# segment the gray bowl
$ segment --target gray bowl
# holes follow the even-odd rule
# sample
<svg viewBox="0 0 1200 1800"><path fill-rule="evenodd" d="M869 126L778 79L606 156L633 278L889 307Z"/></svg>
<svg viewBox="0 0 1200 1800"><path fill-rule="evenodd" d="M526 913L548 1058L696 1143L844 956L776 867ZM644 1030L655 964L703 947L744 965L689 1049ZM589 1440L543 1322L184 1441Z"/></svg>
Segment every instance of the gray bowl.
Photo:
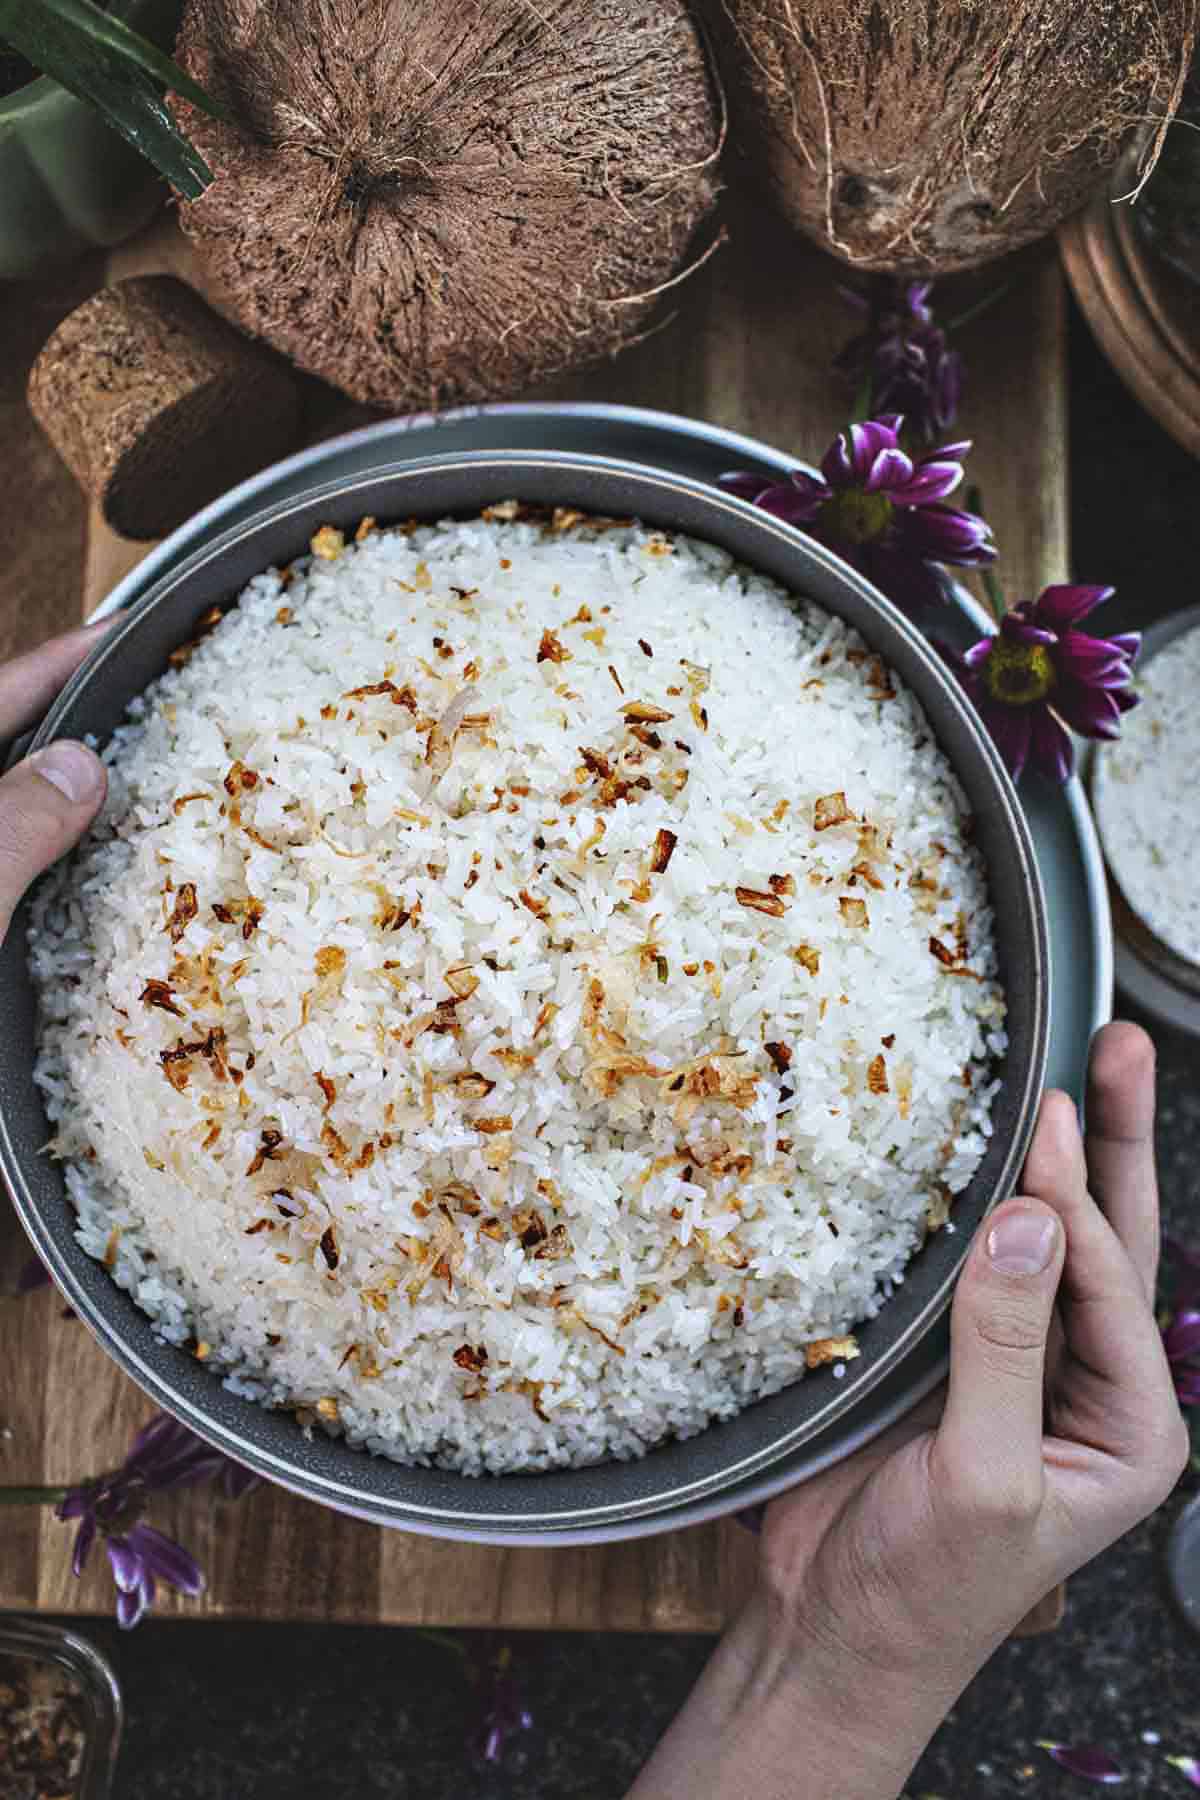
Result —
<svg viewBox="0 0 1200 1800"><path fill-rule="evenodd" d="M667 1442L633 1463L614 1461L580 1470L474 1479L380 1460L320 1435L308 1441L289 1415L272 1413L229 1393L190 1356L157 1340L149 1320L75 1241L73 1215L59 1171L39 1152L50 1131L31 1072L35 1054L35 1010L20 917L0 956L5 1031L0 1042L0 1165L27 1230L69 1300L116 1362L160 1404L229 1454L313 1500L390 1525L503 1537L619 1525L712 1495L761 1472L843 1418L908 1356L944 1313L973 1232L988 1209L1011 1192L1026 1153L1045 1073L1048 1038L1049 974L1045 908L1030 835L1013 787L975 712L917 629L885 598L828 551L762 512L693 481L602 457L560 452L465 452L410 461L276 505L217 538L163 574L68 684L37 732L34 748L62 735L106 737L211 605L229 606L252 575L302 554L319 524L352 527L366 513L387 520L466 514L506 497L646 520L721 545L744 562L847 619L914 690L968 796L988 871L1008 1013L1009 1046L993 1111L994 1129L982 1165L955 1209L956 1233L936 1233L914 1260L899 1293L860 1333L861 1354L839 1382L825 1375L805 1380L684 1442Z"/></svg>

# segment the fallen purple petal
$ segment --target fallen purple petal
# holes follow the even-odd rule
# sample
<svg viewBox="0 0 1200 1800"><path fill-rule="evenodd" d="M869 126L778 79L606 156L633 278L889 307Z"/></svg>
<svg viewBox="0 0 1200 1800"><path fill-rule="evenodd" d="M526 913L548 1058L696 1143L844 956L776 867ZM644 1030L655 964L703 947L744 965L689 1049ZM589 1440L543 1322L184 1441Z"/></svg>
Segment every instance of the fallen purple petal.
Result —
<svg viewBox="0 0 1200 1800"><path fill-rule="evenodd" d="M1055 1762L1072 1773L1101 1785L1117 1785L1126 1779L1126 1774L1107 1752L1095 1746L1070 1746L1046 1740L1038 1740L1038 1747L1046 1751Z"/></svg>
<svg viewBox="0 0 1200 1800"><path fill-rule="evenodd" d="M143 1570L189 1597L193 1597L204 1591L205 1579L198 1565L188 1552L175 1542L145 1523L138 1522L129 1533L129 1546L139 1559Z"/></svg>

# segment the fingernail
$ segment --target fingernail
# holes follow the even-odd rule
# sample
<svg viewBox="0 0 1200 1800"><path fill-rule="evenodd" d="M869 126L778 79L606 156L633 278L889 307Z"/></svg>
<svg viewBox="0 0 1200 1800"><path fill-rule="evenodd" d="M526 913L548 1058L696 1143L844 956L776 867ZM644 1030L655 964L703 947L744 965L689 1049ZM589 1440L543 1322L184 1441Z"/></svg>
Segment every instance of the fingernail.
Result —
<svg viewBox="0 0 1200 1800"><path fill-rule="evenodd" d="M1042 1272L1051 1261L1056 1243L1058 1224L1055 1218L1042 1212L1013 1210L1004 1214L989 1231L987 1242L988 1255L994 1267L1003 1274L1032 1275Z"/></svg>
<svg viewBox="0 0 1200 1800"><path fill-rule="evenodd" d="M97 757L82 744L64 740L52 744L34 753L28 760L30 768L59 791L73 804L80 805L95 799L100 794L103 778L102 769Z"/></svg>

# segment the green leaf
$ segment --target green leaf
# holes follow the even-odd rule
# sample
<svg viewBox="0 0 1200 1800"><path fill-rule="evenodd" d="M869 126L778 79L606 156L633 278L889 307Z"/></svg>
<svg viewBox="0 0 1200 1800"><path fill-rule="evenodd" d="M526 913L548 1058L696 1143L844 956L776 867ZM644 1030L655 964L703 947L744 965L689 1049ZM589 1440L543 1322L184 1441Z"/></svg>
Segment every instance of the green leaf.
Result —
<svg viewBox="0 0 1200 1800"><path fill-rule="evenodd" d="M224 119L228 117L227 110L214 100L165 52L122 20L107 13L93 0L37 0L40 10L78 32L92 44L140 67L159 84L186 98L212 117Z"/></svg>
<svg viewBox="0 0 1200 1800"><path fill-rule="evenodd" d="M182 132L156 83L144 68L95 42L73 24L46 9L36 14L21 0L0 0L0 38L72 93L96 107L114 129L167 178L183 197L195 200L212 181L212 174L201 155Z"/></svg>

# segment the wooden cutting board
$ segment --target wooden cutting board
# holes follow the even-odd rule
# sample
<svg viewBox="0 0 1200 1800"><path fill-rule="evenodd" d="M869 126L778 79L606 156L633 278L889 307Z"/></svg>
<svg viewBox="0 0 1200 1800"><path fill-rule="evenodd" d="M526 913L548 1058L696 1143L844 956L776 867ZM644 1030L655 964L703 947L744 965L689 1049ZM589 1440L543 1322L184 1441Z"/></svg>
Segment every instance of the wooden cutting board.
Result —
<svg viewBox="0 0 1200 1800"><path fill-rule="evenodd" d="M364 1525L267 1487L234 1506L198 1493L155 1508L154 1520L192 1548L209 1574L209 1590L199 1602L162 1597L160 1611L212 1616L519 1627L707 1631L719 1629L749 1591L754 1555L752 1539L732 1522L599 1549L498 1549L450 1544ZM681 287L662 327L618 359L536 396L642 404L709 420L815 459L847 416L851 400L829 370L833 354L855 325L836 293L839 271L738 195L727 210L731 242L693 281ZM969 463L1001 545L1005 584L1016 597L1068 576L1064 291L1052 249L1044 248L946 291L946 317L1008 280L1003 296L960 334L970 373L962 434L979 438ZM49 1291L0 1303L0 1483L64 1483L118 1463L149 1405ZM0 1607L81 1613L109 1611L112 1590L99 1562L81 1583L70 1576L69 1530L42 1511L7 1511L0 1540ZM92 607L149 546L121 543L93 519L76 592L15 593L0 582L0 643L17 649ZM187 253L172 228L161 226L111 258L106 278L165 270L187 276ZM0 1199L0 1284L24 1254ZM1044 1630L1062 1615L1058 1592L1026 1624ZM326 431L339 409L317 395L310 414Z"/></svg>

